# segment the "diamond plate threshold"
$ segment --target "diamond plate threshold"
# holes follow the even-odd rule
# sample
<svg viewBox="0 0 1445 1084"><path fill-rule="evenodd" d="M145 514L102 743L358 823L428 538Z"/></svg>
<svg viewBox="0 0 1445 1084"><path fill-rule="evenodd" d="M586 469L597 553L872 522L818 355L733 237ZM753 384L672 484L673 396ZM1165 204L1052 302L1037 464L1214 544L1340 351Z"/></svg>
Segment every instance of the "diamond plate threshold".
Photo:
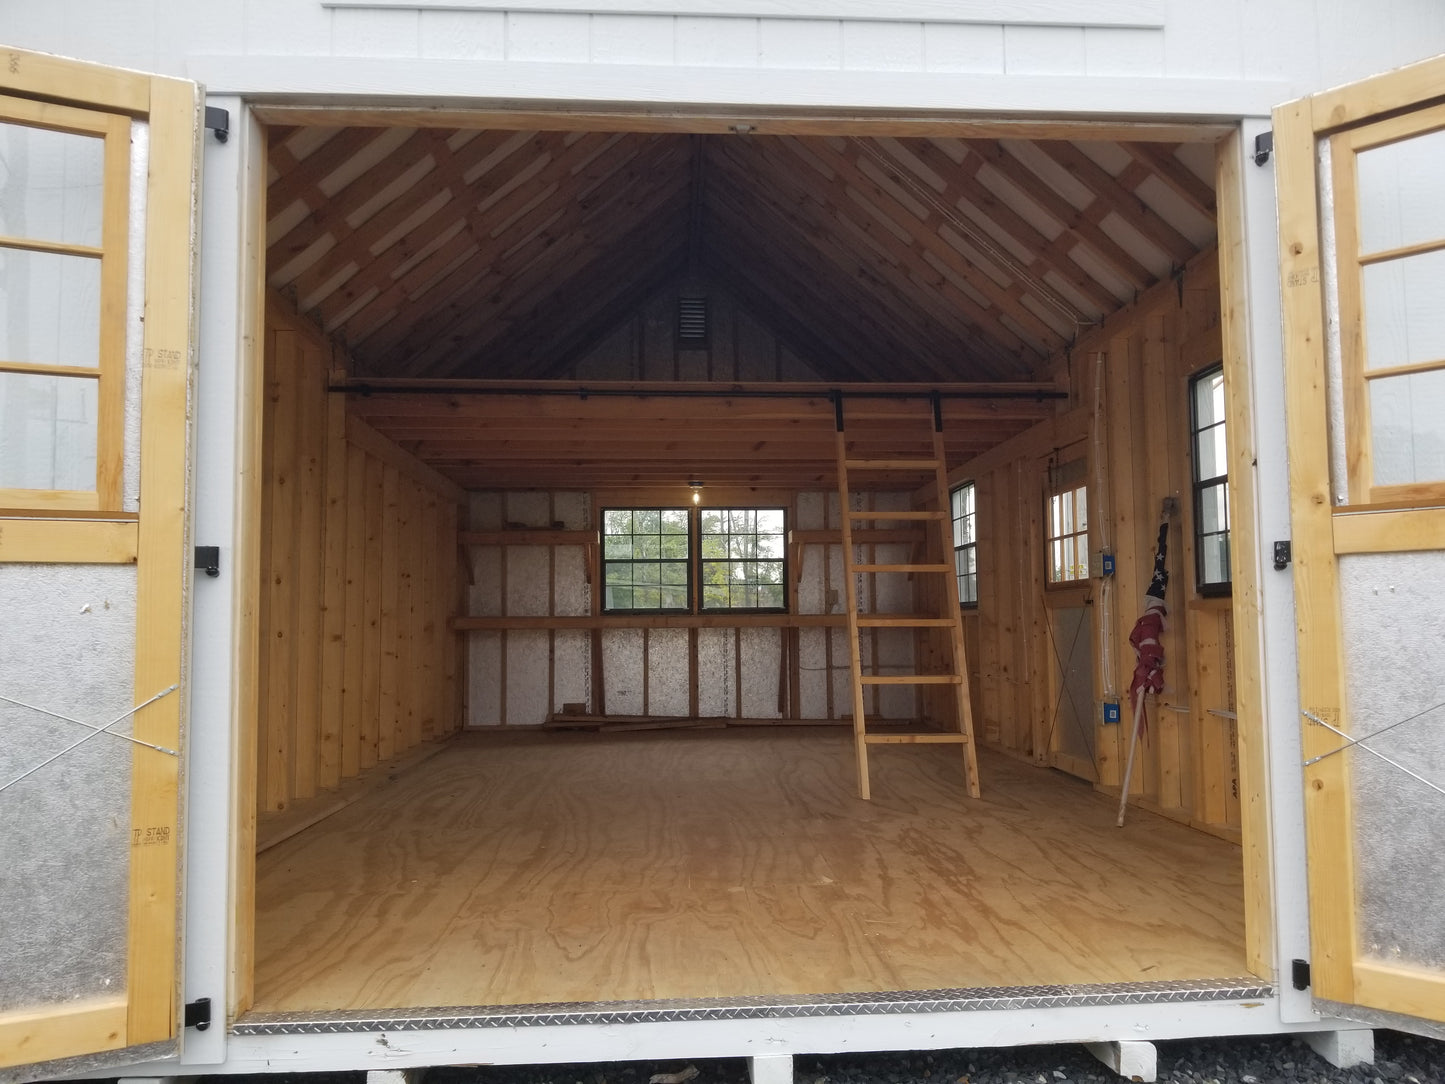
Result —
<svg viewBox="0 0 1445 1084"><path fill-rule="evenodd" d="M692 1021L926 1013L1264 999L1275 996L1272 985L1247 977L1209 980L981 988L822 995L807 997L750 997L544 1004L318 1012L251 1012L238 1019L231 1030L236 1035L262 1035L646 1023Z"/></svg>

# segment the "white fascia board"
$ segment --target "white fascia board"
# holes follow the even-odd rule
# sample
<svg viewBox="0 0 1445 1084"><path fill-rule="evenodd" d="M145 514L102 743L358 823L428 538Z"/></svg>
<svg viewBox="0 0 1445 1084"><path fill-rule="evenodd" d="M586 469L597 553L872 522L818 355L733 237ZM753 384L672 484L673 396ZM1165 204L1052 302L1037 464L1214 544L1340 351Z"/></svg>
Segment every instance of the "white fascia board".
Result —
<svg viewBox="0 0 1445 1084"><path fill-rule="evenodd" d="M989 75L942 73L464 61L406 58L192 55L186 75L203 83L211 94L236 94L254 100L338 105L520 107L525 103L660 106L707 106L844 110L881 110L999 116L1024 115L1054 119L1138 117L1214 121L1267 116L1274 105L1300 93L1289 81L1228 79Z"/></svg>
<svg viewBox="0 0 1445 1084"><path fill-rule="evenodd" d="M570 0L341 0L322 0L322 7L345 9L382 9L618 15L642 15L873 21L1061 26L1158 29L1165 26L1164 0Z"/></svg>
<svg viewBox="0 0 1445 1084"><path fill-rule="evenodd" d="M264 1035L230 1035L224 1064L205 1066L208 1074L292 1073L416 1068L452 1064L524 1064L901 1051L1119 1040L1163 1041L1167 1039L1291 1033L1339 1027L1338 1021L1282 1024L1275 999L1112 1005L933 1013L895 1013L840 1016L601 1024ZM127 1076L176 1075L176 1062L128 1068Z"/></svg>

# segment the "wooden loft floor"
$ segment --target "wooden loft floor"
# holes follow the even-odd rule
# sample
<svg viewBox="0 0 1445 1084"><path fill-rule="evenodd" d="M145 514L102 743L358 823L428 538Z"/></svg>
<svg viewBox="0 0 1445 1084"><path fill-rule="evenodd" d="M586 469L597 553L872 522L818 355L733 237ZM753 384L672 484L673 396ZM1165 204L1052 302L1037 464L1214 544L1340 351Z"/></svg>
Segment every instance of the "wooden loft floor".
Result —
<svg viewBox="0 0 1445 1084"><path fill-rule="evenodd" d="M1244 974L1241 870L1239 848L1141 811L1117 830L1110 804L1059 774L984 754L985 799L966 799L954 749L881 750L875 761L873 802L855 800L847 737L811 727L657 733L468 735L394 783L260 856L257 881L257 1011L388 1008L817 993L1230 977Z"/></svg>

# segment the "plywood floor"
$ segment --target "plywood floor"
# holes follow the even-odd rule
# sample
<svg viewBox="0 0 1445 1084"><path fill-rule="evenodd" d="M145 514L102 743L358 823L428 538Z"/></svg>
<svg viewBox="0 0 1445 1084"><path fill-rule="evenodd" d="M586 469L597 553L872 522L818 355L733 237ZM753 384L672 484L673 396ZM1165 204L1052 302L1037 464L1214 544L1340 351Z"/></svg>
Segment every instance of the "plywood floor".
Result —
<svg viewBox="0 0 1445 1084"><path fill-rule="evenodd" d="M984 754L982 801L965 798L956 749L923 747L875 748L874 802L854 798L849 737L817 728L470 736L368 797L259 857L256 1009L356 1009L864 991L1225 977L1245 974L1239 848L1144 812L1117 830L1111 804L1064 776Z"/></svg>

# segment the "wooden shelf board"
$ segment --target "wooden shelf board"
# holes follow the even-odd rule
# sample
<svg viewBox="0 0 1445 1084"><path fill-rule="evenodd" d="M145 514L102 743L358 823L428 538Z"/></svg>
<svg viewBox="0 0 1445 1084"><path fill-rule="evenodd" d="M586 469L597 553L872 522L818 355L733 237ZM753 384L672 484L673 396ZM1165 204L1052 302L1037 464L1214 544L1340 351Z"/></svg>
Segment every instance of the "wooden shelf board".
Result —
<svg viewBox="0 0 1445 1084"><path fill-rule="evenodd" d="M607 615L555 616L465 616L452 619L451 626L457 632L514 629L698 628L742 628L765 627L794 628L819 627L846 627L846 617L842 614L612 614Z"/></svg>

